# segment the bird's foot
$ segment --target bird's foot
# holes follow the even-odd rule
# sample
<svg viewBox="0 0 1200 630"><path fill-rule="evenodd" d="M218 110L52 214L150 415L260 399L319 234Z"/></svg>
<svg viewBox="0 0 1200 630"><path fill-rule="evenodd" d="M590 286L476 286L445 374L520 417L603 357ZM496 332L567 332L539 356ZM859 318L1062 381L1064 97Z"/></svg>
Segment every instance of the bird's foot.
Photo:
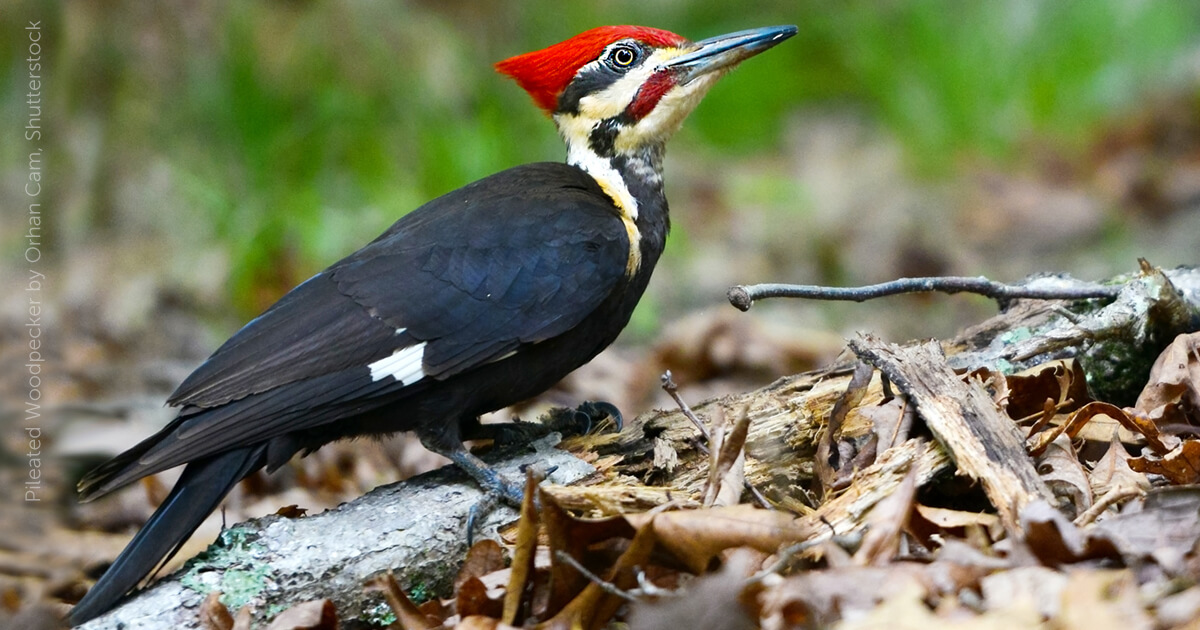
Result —
<svg viewBox="0 0 1200 630"><path fill-rule="evenodd" d="M623 427L623 416L617 407L610 403L602 401L586 401L574 409L564 408L556 408L551 410L545 415L543 425L564 435L585 435L602 426L603 421L610 418L618 433Z"/></svg>
<svg viewBox="0 0 1200 630"><path fill-rule="evenodd" d="M453 458L456 464L471 475L485 492L480 500L470 508L466 524L468 548L473 545L476 526L492 512L501 501L520 509L525 495L526 485L505 477L464 450L465 458ZM534 476L539 483L555 470L552 468L548 470L534 470ZM535 493L534 501L538 501Z"/></svg>

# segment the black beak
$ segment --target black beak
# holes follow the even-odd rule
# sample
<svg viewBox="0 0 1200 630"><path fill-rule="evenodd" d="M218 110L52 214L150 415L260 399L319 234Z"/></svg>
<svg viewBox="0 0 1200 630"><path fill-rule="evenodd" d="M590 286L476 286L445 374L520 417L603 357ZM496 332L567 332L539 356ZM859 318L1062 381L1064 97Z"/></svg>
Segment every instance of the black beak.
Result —
<svg viewBox="0 0 1200 630"><path fill-rule="evenodd" d="M666 67L678 69L683 73L679 83L685 84L702 75L731 67L745 59L767 50L797 33L797 27L793 25L783 25L746 30L710 38L692 44L693 48L688 52L667 62Z"/></svg>

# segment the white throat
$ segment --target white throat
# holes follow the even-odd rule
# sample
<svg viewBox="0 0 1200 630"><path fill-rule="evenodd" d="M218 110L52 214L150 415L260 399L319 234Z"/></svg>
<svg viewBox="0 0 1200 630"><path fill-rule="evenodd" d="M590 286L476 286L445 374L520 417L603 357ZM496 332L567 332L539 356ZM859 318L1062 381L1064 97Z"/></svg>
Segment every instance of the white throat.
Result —
<svg viewBox="0 0 1200 630"><path fill-rule="evenodd" d="M587 147L586 139L581 143L568 141L567 163L583 170L593 177L599 184L604 191L629 218L636 221L639 211L638 202L629 189L623 177L615 168L611 159L598 155Z"/></svg>

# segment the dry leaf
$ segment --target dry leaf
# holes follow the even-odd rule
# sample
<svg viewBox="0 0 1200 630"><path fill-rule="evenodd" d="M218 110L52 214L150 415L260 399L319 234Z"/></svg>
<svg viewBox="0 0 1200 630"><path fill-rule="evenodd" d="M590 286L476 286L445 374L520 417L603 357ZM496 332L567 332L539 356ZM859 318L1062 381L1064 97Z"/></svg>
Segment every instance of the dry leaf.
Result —
<svg viewBox="0 0 1200 630"><path fill-rule="evenodd" d="M638 532L624 517L612 517L604 519L584 519L573 517L565 511L548 489L541 488L541 511L540 520L544 523L550 550L551 591L545 615L555 616L589 584L588 579L575 568L561 561L554 552L562 551L590 570L602 573L607 568L588 561L587 550L598 543L613 538L631 540Z"/></svg>
<svg viewBox="0 0 1200 630"><path fill-rule="evenodd" d="M507 565L503 549L498 542L490 539L484 539L476 543L469 549L461 567L455 578L453 585L455 589L469 578L481 578L485 575L504 569Z"/></svg>
<svg viewBox="0 0 1200 630"><path fill-rule="evenodd" d="M1086 549L1086 542L1080 530L1060 512L1041 499L1028 504L1020 515L1020 525L1025 535L1024 542L1040 561L1051 566L1073 562L1082 558Z"/></svg>
<svg viewBox="0 0 1200 630"><path fill-rule="evenodd" d="M1072 358L1047 362L1005 377L1008 388L1007 412L1014 420L1042 414L1047 400L1051 400L1055 408L1062 410L1079 407L1091 400L1088 394L1085 374L1078 361Z"/></svg>
<svg viewBox="0 0 1200 630"><path fill-rule="evenodd" d="M747 580L756 567L754 553L733 553L719 571L702 576L692 581L675 597L665 597L654 601L633 603L629 619L629 628L636 630L685 629L716 628L734 630L751 630L758 627L743 605L743 595L747 587Z"/></svg>
<svg viewBox="0 0 1200 630"><path fill-rule="evenodd" d="M607 621L626 601L606 592L599 584L589 582L585 588L553 617L539 625L540 628L591 628ZM645 566L658 541L658 536L653 525L653 516L640 528L627 548L608 572L611 584L619 589L630 589L636 584L635 568Z"/></svg>
<svg viewBox="0 0 1200 630"><path fill-rule="evenodd" d="M933 507L917 504L915 507L918 514L927 521L941 529L947 530L963 528L973 525L978 525L990 530L999 525L999 518L995 513L981 512L969 512L944 508Z"/></svg>
<svg viewBox="0 0 1200 630"><path fill-rule="evenodd" d="M1063 593L1061 614L1057 618L1058 626L1066 630L1152 630L1155 626L1143 606L1132 571L1126 570L1077 570L1069 573L1068 581Z"/></svg>
<svg viewBox="0 0 1200 630"><path fill-rule="evenodd" d="M1132 487L1139 488L1145 491L1150 489L1150 483L1144 474L1133 471L1128 464L1131 457L1117 437L1115 432L1106 453L1093 465L1089 480L1094 496L1103 496L1113 489L1119 487Z"/></svg>
<svg viewBox="0 0 1200 630"><path fill-rule="evenodd" d="M877 448L879 452L885 451L903 442L907 439L911 422L905 422L906 416L911 419L911 407L903 396L896 396L878 405L858 407L858 414L871 422L874 432L877 437Z"/></svg>
<svg viewBox="0 0 1200 630"><path fill-rule="evenodd" d="M339 626L335 606L331 600L323 599L304 602L291 607L276 616L272 622L267 626L267 630L337 630Z"/></svg>
<svg viewBox="0 0 1200 630"><path fill-rule="evenodd" d="M1087 475L1077 456L1069 438L1060 434L1035 461L1039 474L1058 500L1060 509L1068 506L1071 519L1085 511L1092 505L1093 499L1091 488Z"/></svg>
<svg viewBox="0 0 1200 630"><path fill-rule="evenodd" d="M226 606L220 602L221 591L213 591L208 594L202 603L198 611L201 623L207 630L232 630L234 625L234 619Z"/></svg>
<svg viewBox="0 0 1200 630"><path fill-rule="evenodd" d="M729 548L748 546L766 553L774 553L781 545L807 539L813 532L809 527L800 525L792 515L776 511L759 509L749 505L739 505L730 507L668 512L650 515L631 515L626 518L637 528L644 529L652 523L660 544L696 574L706 569L714 556Z"/></svg>
<svg viewBox="0 0 1200 630"><path fill-rule="evenodd" d="M855 563L860 566L882 566L892 561L899 551L901 533L906 527L913 508L916 491L917 467L910 464L909 469L898 489L875 505L865 518L866 531L862 543L853 558ZM921 451L925 448L922 444Z"/></svg>
<svg viewBox="0 0 1200 630"><path fill-rule="evenodd" d="M750 422L749 417L744 408L738 411L737 418L731 427L727 426L727 418L722 407L716 406L711 416L710 469L702 505L706 507L735 505L739 503L743 488L745 476L745 455L744 448Z"/></svg>
<svg viewBox="0 0 1200 630"><path fill-rule="evenodd" d="M840 438L842 427L850 410L858 406L865 396L875 370L870 364L861 361L856 364L851 378L844 393L835 403L830 413L829 419L820 436L814 461L816 472L822 488L826 492L834 488L838 478L838 471L847 465L835 448Z"/></svg>
<svg viewBox="0 0 1200 630"><path fill-rule="evenodd" d="M990 575L981 579L980 588L986 610L991 611L1033 610L1041 616L1047 618L1054 618L1060 611L1063 592L1067 584L1067 576L1056 570L1037 566L1015 568ZM1036 627L1032 624L1025 627Z"/></svg>
<svg viewBox="0 0 1200 630"><path fill-rule="evenodd" d="M526 471L526 485L521 507L517 541L513 554L510 578L504 600L502 621L507 624L514 625L522 623L524 615L528 613L529 604L527 586L533 578L534 562L538 541L539 524L538 511L535 500L539 482L545 476L532 467Z"/></svg>
<svg viewBox="0 0 1200 630"><path fill-rule="evenodd" d="M926 566L908 562L897 562L885 567L853 567L808 571L784 578L780 583L761 594L763 603L762 626L772 628L820 628L829 627L839 620L865 616L881 602L895 595L914 590L923 598L929 593L931 581L925 574Z"/></svg>
<svg viewBox="0 0 1200 630"><path fill-rule="evenodd" d="M308 510L300 507L296 504L291 504L277 509L275 514L286 518L299 518L305 516Z"/></svg>
<svg viewBox="0 0 1200 630"><path fill-rule="evenodd" d="M1162 475L1175 484L1186 485L1200 482L1200 440L1185 440L1176 448L1159 459L1152 459L1148 457L1131 458L1128 463L1133 470L1145 473Z"/></svg>
<svg viewBox="0 0 1200 630"><path fill-rule="evenodd" d="M465 580L455 591L455 610L464 619L471 616L485 616L499 620L504 613L504 602L490 597L488 588L484 582L478 578L472 577Z"/></svg>
<svg viewBox="0 0 1200 630"><path fill-rule="evenodd" d="M1124 410L1108 403L1098 402L1091 402L1075 412L1065 426L1066 434L1074 439L1082 427L1094 417L1105 416L1113 419L1126 429L1134 433L1142 435L1146 439L1147 443L1156 453L1165 454L1171 450L1163 440L1178 442L1171 436L1161 436L1156 425L1146 418L1128 410Z"/></svg>
<svg viewBox="0 0 1200 630"><path fill-rule="evenodd" d="M1139 511L1127 510L1098 522L1088 531L1105 538L1117 547L1130 563L1152 557L1169 568L1179 569L1176 565L1200 543L1200 488L1189 486L1156 489L1146 494Z"/></svg>
<svg viewBox="0 0 1200 630"><path fill-rule="evenodd" d="M890 630L927 630L932 627L941 630L1009 630L1013 628L1036 628L1041 620L1036 612L1026 607L1011 607L976 615L959 614L948 616L940 615L931 610L926 602L927 596L923 588L913 583L906 583L902 590L892 594L863 617L850 619L838 625L839 630L877 630L883 628Z"/></svg>
<svg viewBox="0 0 1200 630"><path fill-rule="evenodd" d="M1152 367L1148 383L1139 396L1134 408L1148 417L1162 418L1169 414L1168 407L1178 408L1182 403L1186 403L1194 414L1200 410L1200 332L1179 335L1160 355Z"/></svg>
<svg viewBox="0 0 1200 630"><path fill-rule="evenodd" d="M492 617L478 615L466 616L455 626L455 630L522 630L518 628L504 624Z"/></svg>
<svg viewBox="0 0 1200 630"><path fill-rule="evenodd" d="M439 627L440 624L430 619L418 609L404 593L395 579L391 571L368 582L366 588L382 591L389 606L397 617L397 621L407 630L429 630Z"/></svg>

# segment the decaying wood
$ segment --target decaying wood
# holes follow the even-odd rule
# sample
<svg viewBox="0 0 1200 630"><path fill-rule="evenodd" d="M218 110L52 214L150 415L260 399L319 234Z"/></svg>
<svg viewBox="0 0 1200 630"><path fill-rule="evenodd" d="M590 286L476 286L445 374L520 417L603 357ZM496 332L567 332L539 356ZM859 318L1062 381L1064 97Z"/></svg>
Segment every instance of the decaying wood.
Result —
<svg viewBox="0 0 1200 630"><path fill-rule="evenodd" d="M981 383L974 380L965 380L949 367L938 344L930 342L902 348L865 335L850 342L852 350L861 358L882 370L916 406L917 411L938 441L946 447L958 470L979 482L1010 531L1015 531L1021 509L1038 498L1054 501L1053 494L1039 476L1026 452L1021 435L1012 419L1003 414Z"/></svg>
<svg viewBox="0 0 1200 630"><path fill-rule="evenodd" d="M1077 357L1082 363L1095 398L1117 402L1133 402L1158 354L1176 335L1200 328L1200 269L1181 268L1172 270L1145 269L1139 274L1125 279L1116 300L1109 302L1094 300L1076 302L1023 300L1015 302L1007 311L968 329L954 339L944 344L950 365L956 369L994 368L1002 372L1027 368L1050 360ZM1040 281L1075 282L1068 279L1053 278Z"/></svg>
<svg viewBox="0 0 1200 630"><path fill-rule="evenodd" d="M797 525L814 539L860 532L865 516L879 501L896 491L913 465L919 486L957 468L978 479L1008 521L1025 501L1049 494L1028 465L1011 421L999 415L986 392L951 372L983 367L1002 372L1058 358L1079 357L1091 382L1118 391L1146 374L1155 356L1179 332L1200 327L1200 271L1178 270L1165 273L1150 270L1126 284L1115 302L1016 302L1009 310L944 344L945 358L931 343L905 348L858 340L855 350L885 372L940 441L908 440L879 452L870 465L852 473L851 483L815 507L802 491L815 480L814 456L835 403L845 395L853 365L847 362L822 371L786 377L760 390L706 401L693 408L703 420L720 410L734 418L743 413L751 420L746 441L745 479L779 508L797 515ZM191 564L85 628L147 627L197 628L196 608L209 590L222 589L230 596L230 579L248 580L255 589L244 600L253 602L257 619L291 603L320 598L333 599L343 620L364 619L376 604L363 593L364 581L391 568L408 591L433 593L453 576L465 552L463 528L470 507L480 499L477 489L454 471L446 469L402 483L385 486L325 514L295 519L273 516L239 525L222 537L233 544ZM599 475L564 450L545 449L506 461L501 468L511 475L525 462L559 467L550 481L568 484L586 478L585 484L549 489L562 507L597 515L641 511L667 503L698 506L708 475L708 460L699 446L696 427L678 411L651 411L638 416L622 433L572 438L559 445L591 463ZM867 441L874 423L859 411L880 404L885 396L877 373L857 404L844 418L837 438L851 443ZM514 513L504 508L492 514L485 527L513 520Z"/></svg>

